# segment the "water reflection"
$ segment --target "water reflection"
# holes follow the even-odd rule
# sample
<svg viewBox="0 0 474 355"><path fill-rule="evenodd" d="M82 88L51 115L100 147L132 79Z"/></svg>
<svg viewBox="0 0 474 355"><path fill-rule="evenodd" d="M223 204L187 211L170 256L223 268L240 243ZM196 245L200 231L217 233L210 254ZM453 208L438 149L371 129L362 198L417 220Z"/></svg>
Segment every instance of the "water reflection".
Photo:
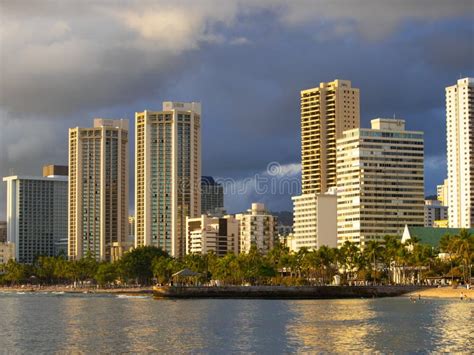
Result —
<svg viewBox="0 0 474 355"><path fill-rule="evenodd" d="M14 295L0 295L0 350L6 352L34 353L69 352L99 353L126 352L141 353L148 352L171 353L252 353L265 354L307 352L395 352L405 353L418 352L468 352L473 342L472 312L474 303L462 302L458 300L424 300L414 303L406 298L359 300L315 300L311 301L259 300L159 300L134 298L123 299L112 296L84 295Z"/></svg>
<svg viewBox="0 0 474 355"><path fill-rule="evenodd" d="M457 302L447 302L439 305L435 313L434 321L429 330L438 337L436 344L435 351L440 353L445 352L456 352L463 351L472 353L474 344L474 303L467 301L459 301ZM469 346L464 347L465 344Z"/></svg>
<svg viewBox="0 0 474 355"><path fill-rule="evenodd" d="M344 351L352 349L356 349L360 351L366 351L371 349L367 339L367 335L376 333L380 331L379 326L375 320L376 314L371 306L372 300L319 300L317 301L297 301L293 304L292 311L296 316L293 322L288 324L287 329L288 336L291 342L295 344L299 351Z"/></svg>

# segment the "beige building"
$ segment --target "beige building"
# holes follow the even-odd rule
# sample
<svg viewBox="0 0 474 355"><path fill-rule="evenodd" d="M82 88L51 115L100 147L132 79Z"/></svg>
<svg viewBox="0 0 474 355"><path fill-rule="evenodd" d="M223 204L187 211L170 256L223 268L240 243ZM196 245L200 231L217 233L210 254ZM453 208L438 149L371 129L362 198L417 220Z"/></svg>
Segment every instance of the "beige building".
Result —
<svg viewBox="0 0 474 355"><path fill-rule="evenodd" d="M163 111L145 111L136 113L135 170L135 192L136 246L152 245L161 248L176 257L186 254L186 217L197 217L201 215L200 185L201 181L201 107L200 103L163 102Z"/></svg>
<svg viewBox="0 0 474 355"><path fill-rule="evenodd" d="M442 185L437 185L437 200L440 201L441 205L446 206L448 206L449 200L448 195L449 189L448 184L448 179L445 179Z"/></svg>
<svg viewBox="0 0 474 355"><path fill-rule="evenodd" d="M90 255L98 260L112 261L117 259L122 255L124 243L127 237L128 229L128 120L122 119L118 120L95 118L93 128L73 128L69 130L69 182L68 255L71 260L76 260Z"/></svg>
<svg viewBox="0 0 474 355"><path fill-rule="evenodd" d="M4 242L0 242L0 265L8 263L9 260L15 260L15 252L14 243Z"/></svg>
<svg viewBox="0 0 474 355"><path fill-rule="evenodd" d="M474 78L464 78L457 81L457 84L446 88L447 141L448 183L449 228L469 228L474 226L474 109Z"/></svg>
<svg viewBox="0 0 474 355"><path fill-rule="evenodd" d="M345 131L342 138L338 140L337 172L338 176L337 192L338 196L338 245L342 244L347 240L359 244L362 248L369 240L379 240L386 235L402 235L405 225L412 226L423 226L424 222L424 144L422 132L405 130L405 121L398 119L373 119L371 123L372 129L354 129Z"/></svg>
<svg viewBox="0 0 474 355"><path fill-rule="evenodd" d="M186 250L187 254L206 254L211 252L220 257L224 256L229 253L239 254L239 222L234 216L228 215L221 218L217 217L213 217L206 215L201 215L201 217L193 218L187 218L187 229Z"/></svg>
<svg viewBox="0 0 474 355"><path fill-rule="evenodd" d="M240 253L249 253L251 246L255 245L260 252L264 254L268 253L274 246L278 236L277 231L277 218L266 211L264 204L260 203L252 203L252 207L247 212L236 215L236 219L240 221Z"/></svg>
<svg viewBox="0 0 474 355"><path fill-rule="evenodd" d="M337 196L334 194L321 194L313 193L292 197L294 207L293 209L294 213L292 251L298 252L301 248L316 249L324 245L330 247L337 247Z"/></svg>
<svg viewBox="0 0 474 355"><path fill-rule="evenodd" d="M342 137L343 131L360 127L359 89L351 87L351 82L346 80L337 80L327 83L322 83L317 87L301 91L301 128L302 160L302 194L326 192L331 187L336 186L336 140Z"/></svg>

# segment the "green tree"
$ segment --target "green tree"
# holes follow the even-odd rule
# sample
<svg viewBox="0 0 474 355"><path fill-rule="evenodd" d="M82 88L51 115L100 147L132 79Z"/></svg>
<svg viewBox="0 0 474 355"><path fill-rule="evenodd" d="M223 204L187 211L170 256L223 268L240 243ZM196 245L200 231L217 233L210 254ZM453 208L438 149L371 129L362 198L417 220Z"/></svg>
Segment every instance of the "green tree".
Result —
<svg viewBox="0 0 474 355"><path fill-rule="evenodd" d="M118 276L117 263L103 262L98 265L97 270L94 277L97 282L100 286L103 286L112 283L117 280Z"/></svg>
<svg viewBox="0 0 474 355"><path fill-rule="evenodd" d="M160 248L158 248L151 246L144 246L132 250L132 251L125 253L120 261L120 267L122 275L126 278L135 280L144 285L149 285L153 276L153 263L154 259L164 256L167 258L168 254Z"/></svg>

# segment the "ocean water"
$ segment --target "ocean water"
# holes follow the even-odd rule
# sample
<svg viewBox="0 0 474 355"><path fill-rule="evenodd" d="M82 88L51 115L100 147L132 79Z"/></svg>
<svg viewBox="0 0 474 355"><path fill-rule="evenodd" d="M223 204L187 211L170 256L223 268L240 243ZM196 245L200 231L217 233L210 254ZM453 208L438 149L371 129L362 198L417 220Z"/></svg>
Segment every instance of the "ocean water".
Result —
<svg viewBox="0 0 474 355"><path fill-rule="evenodd" d="M359 299L347 300L156 300L149 297L128 297L111 295L32 294L0 293L0 353L50 353L54 352L113 353L133 352L172 353L252 353L261 354L329 352L333 353L362 352L395 352L399 353L458 352L472 353L474 341L474 302L440 299L426 299L413 303L407 298Z"/></svg>

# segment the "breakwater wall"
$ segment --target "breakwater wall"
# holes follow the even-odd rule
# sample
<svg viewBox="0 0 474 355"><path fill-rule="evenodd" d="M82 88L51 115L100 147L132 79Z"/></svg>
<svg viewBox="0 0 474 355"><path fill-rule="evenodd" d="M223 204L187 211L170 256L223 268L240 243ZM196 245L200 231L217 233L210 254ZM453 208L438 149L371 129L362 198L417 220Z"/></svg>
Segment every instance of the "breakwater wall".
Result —
<svg viewBox="0 0 474 355"><path fill-rule="evenodd" d="M427 288L420 286L296 286L292 287L286 286L218 286L214 287L194 286L157 286L153 288L154 296L158 298L224 298L247 299L331 299L354 298L393 297Z"/></svg>

